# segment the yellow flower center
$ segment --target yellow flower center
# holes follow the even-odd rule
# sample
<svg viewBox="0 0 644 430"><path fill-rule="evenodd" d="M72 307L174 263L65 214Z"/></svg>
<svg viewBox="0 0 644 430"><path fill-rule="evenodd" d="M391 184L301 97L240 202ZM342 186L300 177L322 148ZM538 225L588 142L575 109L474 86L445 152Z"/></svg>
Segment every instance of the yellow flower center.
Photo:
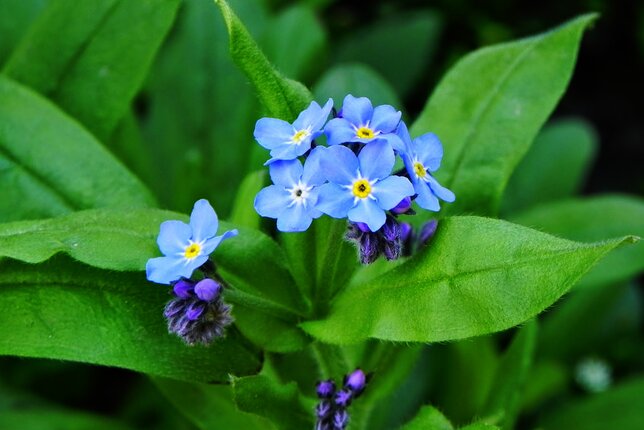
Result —
<svg viewBox="0 0 644 430"><path fill-rule="evenodd" d="M375 134L374 131L367 127L363 126L356 130L356 136L359 138L370 139L374 138Z"/></svg>
<svg viewBox="0 0 644 430"><path fill-rule="evenodd" d="M371 192L371 186L369 182L365 179L361 179L354 182L352 191L354 195L359 198L365 198L369 196Z"/></svg>
<svg viewBox="0 0 644 430"><path fill-rule="evenodd" d="M201 251L201 247L198 243L193 243L191 244L185 248L184 255L186 259L193 259L199 255Z"/></svg>
<svg viewBox="0 0 644 430"><path fill-rule="evenodd" d="M423 164L419 162L415 162L413 168L414 166L414 171L417 176L421 178L424 178L426 175L427 174L426 169L423 165Z"/></svg>
<svg viewBox="0 0 644 430"><path fill-rule="evenodd" d="M292 143L298 144L307 137L310 135L309 131L305 129L296 132L291 139Z"/></svg>

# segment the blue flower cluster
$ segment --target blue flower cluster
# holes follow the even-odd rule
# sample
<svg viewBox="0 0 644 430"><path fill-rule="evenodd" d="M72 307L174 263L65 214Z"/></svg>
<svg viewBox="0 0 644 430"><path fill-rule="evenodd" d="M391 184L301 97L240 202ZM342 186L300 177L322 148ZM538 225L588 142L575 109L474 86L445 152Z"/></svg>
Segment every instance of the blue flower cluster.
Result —
<svg viewBox="0 0 644 430"><path fill-rule="evenodd" d="M207 200L201 199L196 202L192 211L189 224L176 220L165 221L161 225L157 243L164 256L149 259L146 265L147 279L153 282L172 285L174 297L166 306L164 315L168 321L168 332L177 334L188 344L192 345L197 343L208 344L216 338L224 336L224 329L234 321L230 314L231 307L225 304L221 295L224 283L218 275L210 256L223 240L238 235L237 230L228 231L217 237L219 222L216 213ZM197 268L202 272L203 278L197 281L190 279Z"/></svg>
<svg viewBox="0 0 644 430"><path fill-rule="evenodd" d="M338 390L334 381L331 379L319 382L316 389L317 394L320 400L316 407L316 421L315 430L343 430L347 427L349 420L349 416L347 409L353 401L361 395L366 388L370 375L365 374L361 369L357 369L347 375L345 375L342 388Z"/></svg>
<svg viewBox="0 0 644 430"><path fill-rule="evenodd" d="M442 145L436 135L427 133L412 140L406 125L401 119L401 112L388 105L373 106L369 98L347 95L337 115L327 122L333 106L331 98L323 107L313 101L292 124L275 118L262 118L257 122L254 136L260 145L270 150L270 158L267 163L273 184L260 191L255 200L255 209L262 216L277 219L277 229L284 232L299 232L307 230L314 219L326 214L335 218L346 218L362 232L367 234L359 237L376 237L368 233L379 233L378 247L370 247L371 256L360 259L367 264L382 254L389 259L400 257L401 231L395 218L402 213L412 213L411 204L412 199L423 209L437 212L440 208L439 199L448 202L454 201L455 197L451 191L439 184L432 174L439 168L443 153ZM399 172L392 172L398 155L406 166ZM315 139L325 135L327 146L320 145ZM356 240L357 235L349 233L348 238Z"/></svg>

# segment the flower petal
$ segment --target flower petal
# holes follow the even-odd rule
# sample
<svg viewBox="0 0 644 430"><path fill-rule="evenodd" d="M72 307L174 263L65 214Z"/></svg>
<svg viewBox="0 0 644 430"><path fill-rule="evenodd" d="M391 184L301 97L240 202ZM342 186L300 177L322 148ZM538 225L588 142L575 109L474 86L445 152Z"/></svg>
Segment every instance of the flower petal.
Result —
<svg viewBox="0 0 644 430"><path fill-rule="evenodd" d="M189 225L184 222L176 220L171 220L169 221L164 221L160 226L160 232L157 241L159 248L164 255L170 256L178 253L182 253L185 247L187 246L192 235L192 231Z"/></svg>
<svg viewBox="0 0 644 430"><path fill-rule="evenodd" d="M357 98L350 94L345 97L341 111L342 117L347 120L352 124L358 127L365 125L371 120L373 113L373 107L371 101L365 97L361 97Z"/></svg>
<svg viewBox="0 0 644 430"><path fill-rule="evenodd" d="M270 176L274 184L283 186L284 187L291 187L298 183L302 175L303 169L301 162L296 159L292 160L281 160L271 163L269 167Z"/></svg>
<svg viewBox="0 0 644 430"><path fill-rule="evenodd" d="M317 186L322 184L327 180L321 166L321 161L323 157L324 147L317 147L311 151L305 162L301 178L303 183L310 186Z"/></svg>
<svg viewBox="0 0 644 430"><path fill-rule="evenodd" d="M438 198L434 195L426 182L420 180L414 183L414 188L417 194L416 202L421 208L432 211L436 211L436 212L440 210L440 206Z"/></svg>
<svg viewBox="0 0 644 430"><path fill-rule="evenodd" d="M288 143L278 146L270 151L271 159L267 161L264 165L269 165L279 160L292 160L302 155L310 149L311 139L306 139L297 144Z"/></svg>
<svg viewBox="0 0 644 430"><path fill-rule="evenodd" d="M223 240L233 237L238 235L238 229L232 229L234 230L227 231L223 234L210 239L205 242L202 251L202 255L206 257L210 255L219 245ZM205 260L201 263L197 267L201 266Z"/></svg>
<svg viewBox="0 0 644 430"><path fill-rule="evenodd" d="M348 211L348 219L354 222L361 222L366 223L371 231L374 232L381 228L384 224L386 220L386 216L384 210L380 208L374 200L367 198L365 199L361 199L355 207Z"/></svg>
<svg viewBox="0 0 644 430"><path fill-rule="evenodd" d="M200 242L216 235L218 227L218 218L214 210L208 201L204 199L199 199L195 204L190 217L190 226L192 230L192 239L196 242Z"/></svg>
<svg viewBox="0 0 644 430"><path fill-rule="evenodd" d="M324 150L320 162L322 169L327 180L333 183L344 185L350 185L356 179L359 167L358 159L351 150L344 146L333 146Z"/></svg>
<svg viewBox="0 0 644 430"><path fill-rule="evenodd" d="M356 141L356 135L355 130L349 121L343 118L334 118L326 124L324 131L327 137L327 144L330 146L338 145L347 142Z"/></svg>
<svg viewBox="0 0 644 430"><path fill-rule="evenodd" d="M293 128L298 131L310 127L310 131L316 131L321 129L325 123L330 113L333 104L333 100L329 99L323 108L318 103L314 101L303 111L299 115L293 124Z"/></svg>
<svg viewBox="0 0 644 430"><path fill-rule="evenodd" d="M403 143L403 148L400 152L402 156L402 154L411 154L413 149L411 137L405 122L401 121L396 131L396 135L400 138Z"/></svg>
<svg viewBox="0 0 644 430"><path fill-rule="evenodd" d="M378 140L363 147L358 156L360 171L364 177L370 180L385 178L390 175L395 162L395 156L392 148L390 144L383 140Z"/></svg>
<svg viewBox="0 0 644 430"><path fill-rule="evenodd" d="M254 133L254 137L260 145L267 149L273 149L290 141L294 133L293 126L287 122L280 119L270 118L261 118L256 123Z"/></svg>
<svg viewBox="0 0 644 430"><path fill-rule="evenodd" d="M322 212L334 218L342 218L346 217L348 212L354 205L354 198L350 191L334 183L328 183L318 187L318 199L315 207Z"/></svg>
<svg viewBox="0 0 644 430"><path fill-rule="evenodd" d="M453 192L439 184L437 180L432 176L428 174L428 182L431 189L434 194L438 197L446 202L452 202L455 200L455 196Z"/></svg>
<svg viewBox="0 0 644 430"><path fill-rule="evenodd" d="M373 194L376 197L378 205L384 210L388 210L393 208L401 202L404 198L415 194L414 188L410 181L407 178L399 176L390 176L374 185Z"/></svg>
<svg viewBox="0 0 644 430"><path fill-rule="evenodd" d="M418 158L428 170L435 171L439 168L443 155L443 147L438 137L433 133L426 133L414 139L413 144L414 150Z"/></svg>
<svg viewBox="0 0 644 430"><path fill-rule="evenodd" d="M371 128L375 130L380 131L383 133L394 133L400 122L402 113L389 105L381 105L374 108L372 119L370 123Z"/></svg>
<svg viewBox="0 0 644 430"><path fill-rule="evenodd" d="M160 257L149 259L146 264L146 275L148 280L156 283L165 284L169 284L174 281L178 280L183 277L188 277L192 275L194 268L185 265L185 259L182 257Z"/></svg>
<svg viewBox="0 0 644 430"><path fill-rule="evenodd" d="M305 231L311 225L312 219L309 215L305 207L301 204L296 204L283 211L277 221L277 230L284 232L298 232Z"/></svg>
<svg viewBox="0 0 644 430"><path fill-rule="evenodd" d="M258 214L263 217L278 218L283 211L293 202L289 192L283 186L275 185L271 185L261 190L255 198L254 207Z"/></svg>

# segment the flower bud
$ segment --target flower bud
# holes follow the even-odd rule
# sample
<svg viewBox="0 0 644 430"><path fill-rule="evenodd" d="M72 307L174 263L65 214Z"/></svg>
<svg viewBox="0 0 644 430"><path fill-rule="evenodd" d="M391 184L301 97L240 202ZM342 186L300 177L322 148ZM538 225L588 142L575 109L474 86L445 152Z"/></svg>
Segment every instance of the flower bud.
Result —
<svg viewBox="0 0 644 430"><path fill-rule="evenodd" d="M194 291L198 298L204 301L208 302L212 301L217 298L221 290L221 284L214 280L209 278L205 278L197 283L194 288Z"/></svg>

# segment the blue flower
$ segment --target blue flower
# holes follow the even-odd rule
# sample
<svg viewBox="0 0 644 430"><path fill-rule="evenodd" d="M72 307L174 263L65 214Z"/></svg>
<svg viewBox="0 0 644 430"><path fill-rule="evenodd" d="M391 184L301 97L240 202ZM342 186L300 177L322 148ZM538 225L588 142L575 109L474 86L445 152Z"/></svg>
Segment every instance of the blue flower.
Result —
<svg viewBox="0 0 644 430"><path fill-rule="evenodd" d="M436 211L440 211L439 198L447 202L452 202L456 199L453 192L439 184L437 180L429 173L436 171L440 166L443 154L442 144L436 135L432 133L426 133L416 138L412 141L408 129L402 121L397 132L405 144L405 150L401 152L401 155L408 173L412 181L416 195L416 201L419 206L427 210Z"/></svg>
<svg viewBox="0 0 644 430"><path fill-rule="evenodd" d="M164 284L169 284L182 278L188 278L192 275L193 271L205 263L210 255L223 239L238 235L237 230L226 231L222 236L216 236L218 225L218 218L214 210L207 200L201 199L196 202L192 211L189 224L176 220L166 221L161 224L157 243L164 256L150 259L146 265L147 279L153 282Z"/></svg>
<svg viewBox="0 0 644 430"><path fill-rule="evenodd" d="M269 169L274 185L269 186L260 191L255 199L254 205L257 212L264 217L277 218L277 229L284 232L296 232L305 231L310 226L312 219L320 217L322 213L314 207L317 202L317 187L326 181L320 167L320 162L322 147L312 150L303 167L299 160L277 161L270 164Z"/></svg>
<svg viewBox="0 0 644 430"><path fill-rule="evenodd" d="M310 149L312 141L319 136L333 106L333 102L330 98L323 108L317 102L311 102L308 108L301 112L292 125L282 119L268 118L262 118L257 121L254 132L254 136L258 143L265 148L270 150L271 159L265 164L269 164L277 160L292 160L304 154Z"/></svg>
<svg viewBox="0 0 644 430"><path fill-rule="evenodd" d="M329 182L319 187L317 208L323 212L335 218L342 218L348 216L349 220L358 223L366 223L373 233L384 225L386 218L385 211L393 208L405 198L414 194L414 188L407 178L390 175L395 162L395 156L390 144L385 141L379 141L365 146L357 156L347 147L339 145L324 149L321 166L324 173Z"/></svg>
<svg viewBox="0 0 644 430"><path fill-rule="evenodd" d="M403 143L395 133L401 118L401 112L389 105L381 105L373 108L371 101L365 97L357 98L349 94L345 97L342 108L337 118L333 119L327 123L324 131L327 136L327 142L331 146L349 142L368 143L377 140L385 140L397 151L403 150Z"/></svg>

